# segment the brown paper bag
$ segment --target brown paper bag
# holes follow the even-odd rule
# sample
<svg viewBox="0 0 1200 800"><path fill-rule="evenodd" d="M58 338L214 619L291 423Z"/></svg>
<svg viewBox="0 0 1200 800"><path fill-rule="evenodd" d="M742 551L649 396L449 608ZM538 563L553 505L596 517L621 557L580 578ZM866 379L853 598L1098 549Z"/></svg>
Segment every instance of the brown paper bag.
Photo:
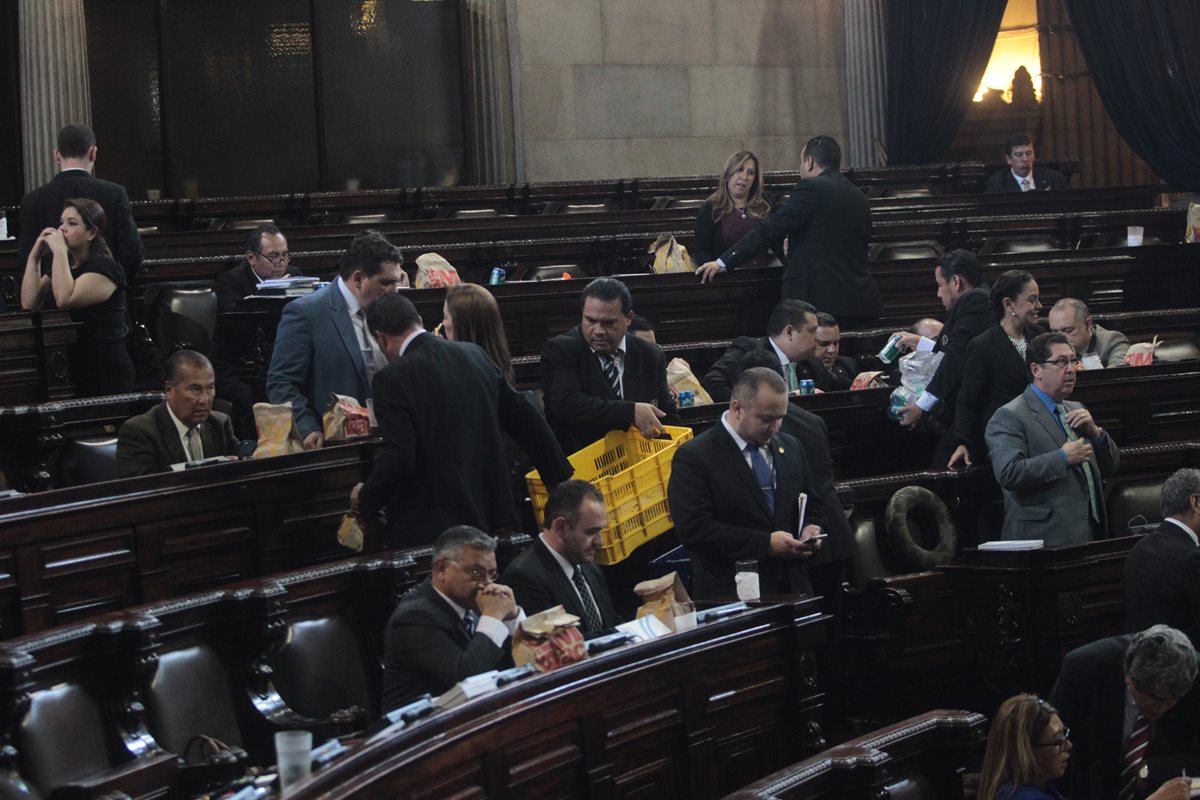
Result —
<svg viewBox="0 0 1200 800"><path fill-rule="evenodd" d="M634 587L634 593L642 598L642 603L637 612L637 619L649 615L655 616L672 630L676 630L675 617L678 610L677 605L687 609L691 609L691 600L677 572L671 572L659 578L641 582Z"/></svg>
<svg viewBox="0 0 1200 800"><path fill-rule="evenodd" d="M712 398L696 378L688 363L681 358L675 356L667 365L667 382L676 392L691 391L694 395L693 405L697 406L713 404Z"/></svg>
<svg viewBox="0 0 1200 800"><path fill-rule="evenodd" d="M1155 350L1160 342L1159 338L1155 336L1152 342L1141 342L1131 345L1124 358L1123 364L1127 366L1143 366L1153 364Z"/></svg>
<svg viewBox="0 0 1200 800"><path fill-rule="evenodd" d="M456 268L437 253L427 253L416 257L417 271L414 282L414 288L420 289L427 288L443 288L460 284L461 280Z"/></svg>
<svg viewBox="0 0 1200 800"><path fill-rule="evenodd" d="M652 269L654 273L659 274L682 272L692 272L696 271L696 266L684 246L678 244L674 237L670 235L661 235L646 251L655 255Z"/></svg>
<svg viewBox="0 0 1200 800"><path fill-rule="evenodd" d="M881 371L865 371L859 373L854 379L850 388L852 390L861 390L869 388L877 388L887 386L885 374Z"/></svg>
<svg viewBox="0 0 1200 800"><path fill-rule="evenodd" d="M368 436L370 432L369 413L355 398L334 393L332 402L323 415L323 431L325 440L329 442Z"/></svg>
<svg viewBox="0 0 1200 800"><path fill-rule="evenodd" d="M360 517L357 512L349 512L342 519L337 532L337 539L339 544L356 552L362 552L364 545L364 526Z"/></svg>
<svg viewBox="0 0 1200 800"><path fill-rule="evenodd" d="M258 444L252 456L253 459L303 452L303 443L295 424L290 402L285 404L275 405L264 403L257 403L252 407L258 434Z"/></svg>
<svg viewBox="0 0 1200 800"><path fill-rule="evenodd" d="M559 605L526 618L518 625L513 637L512 652L515 666L533 663L539 671L545 672L586 659L587 651L583 636L578 627L579 617L565 612L563 606Z"/></svg>
<svg viewBox="0 0 1200 800"><path fill-rule="evenodd" d="M1186 223L1185 242L1190 243L1194 243L1200 241L1200 203L1189 203L1187 212Z"/></svg>

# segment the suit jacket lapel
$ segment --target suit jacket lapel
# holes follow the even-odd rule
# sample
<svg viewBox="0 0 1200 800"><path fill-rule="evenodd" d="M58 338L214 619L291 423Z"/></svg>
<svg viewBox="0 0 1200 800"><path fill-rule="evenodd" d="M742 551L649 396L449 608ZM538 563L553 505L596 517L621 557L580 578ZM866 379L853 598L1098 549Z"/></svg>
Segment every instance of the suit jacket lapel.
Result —
<svg viewBox="0 0 1200 800"><path fill-rule="evenodd" d="M463 625L462 619L458 617L457 613L439 594L432 586L428 578L426 583L422 584L419 589L428 601L439 613L446 628L450 633L455 642L464 648L468 645L470 640Z"/></svg>
<svg viewBox="0 0 1200 800"><path fill-rule="evenodd" d="M584 336L581 327L576 329L582 343L582 355L585 360L583 366L583 374L589 378L585 389L596 387L599 391L589 391L590 394L600 394L609 399L618 399L601 367L599 359Z"/></svg>
<svg viewBox="0 0 1200 800"><path fill-rule="evenodd" d="M638 392L639 387L637 378L639 374L640 360L640 354L630 341L632 334L625 334L625 353L622 378L622 398L627 400L640 396Z"/></svg>
<svg viewBox="0 0 1200 800"><path fill-rule="evenodd" d="M792 465L800 457L793 447L788 446L777 436L772 438L770 445L772 457L775 462L775 522L777 529L785 530L784 523L791 511L789 504L799 495L799 470Z"/></svg>
<svg viewBox="0 0 1200 800"><path fill-rule="evenodd" d="M564 609L570 613L583 618L582 608L576 600L577 594L573 584L568 578L548 548L539 536L534 541L535 552L546 570L552 582L557 588L557 595L568 599L568 603L564 604Z"/></svg>
<svg viewBox="0 0 1200 800"><path fill-rule="evenodd" d="M167 451L170 459L167 464L175 464L189 460L188 456L184 451L180 436L167 408L165 400L155 410L155 418L159 436Z"/></svg>
<svg viewBox="0 0 1200 800"><path fill-rule="evenodd" d="M755 499L764 517L772 520L773 516L767 505L766 499L747 461L743 452L739 450L736 443L725 429L723 424L718 420L716 428L714 455L724 462L727 470L736 475L738 480L742 482L745 490Z"/></svg>
<svg viewBox="0 0 1200 800"><path fill-rule="evenodd" d="M347 351L363 385L368 387L366 369L363 359L363 350L354 325L350 320L349 311L341 292L338 279L326 289L330 293L329 302L333 322ZM327 403L329 398L320 398L322 402Z"/></svg>
<svg viewBox="0 0 1200 800"><path fill-rule="evenodd" d="M1039 397L1033 392L1032 388L1026 388L1023 397L1031 414L1056 444L1061 447L1067 441L1067 437L1055 418L1044 405Z"/></svg>

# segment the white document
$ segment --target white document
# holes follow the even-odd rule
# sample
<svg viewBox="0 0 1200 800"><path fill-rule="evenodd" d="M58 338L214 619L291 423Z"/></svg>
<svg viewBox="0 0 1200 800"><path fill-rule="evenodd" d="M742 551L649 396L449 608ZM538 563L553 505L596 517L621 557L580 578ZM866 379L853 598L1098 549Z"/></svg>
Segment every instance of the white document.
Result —
<svg viewBox="0 0 1200 800"><path fill-rule="evenodd" d="M1039 549L1044 548L1044 540L1039 539L1035 540L1004 540L980 543L978 549L982 551L1015 551Z"/></svg>

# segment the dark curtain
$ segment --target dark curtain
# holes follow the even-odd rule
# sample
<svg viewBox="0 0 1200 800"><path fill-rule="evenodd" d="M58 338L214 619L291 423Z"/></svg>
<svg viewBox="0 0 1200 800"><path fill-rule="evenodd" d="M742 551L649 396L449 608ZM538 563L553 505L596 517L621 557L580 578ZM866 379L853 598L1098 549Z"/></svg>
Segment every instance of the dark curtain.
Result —
<svg viewBox="0 0 1200 800"><path fill-rule="evenodd" d="M1132 5L1125 0L1064 0L1077 40L1106 111L1124 140L1165 180L1191 191L1200 189L1200 4L1193 2L1155 2Z"/></svg>
<svg viewBox="0 0 1200 800"><path fill-rule="evenodd" d="M1002 19L1007 0L888 0L887 5L887 135L888 163L892 165L931 163L938 161L952 142L961 125L987 65Z"/></svg>
<svg viewBox="0 0 1200 800"><path fill-rule="evenodd" d="M16 205L23 195L23 165L20 118L18 27L17 10L18 0L0 0L0 142L4 143L0 148L0 205ZM16 220L9 220L10 232L15 228Z"/></svg>

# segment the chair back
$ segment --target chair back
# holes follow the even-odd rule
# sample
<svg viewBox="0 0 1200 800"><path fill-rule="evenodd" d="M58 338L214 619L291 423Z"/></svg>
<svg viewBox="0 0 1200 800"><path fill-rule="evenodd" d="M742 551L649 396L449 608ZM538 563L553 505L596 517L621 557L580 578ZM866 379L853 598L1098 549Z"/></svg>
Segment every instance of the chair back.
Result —
<svg viewBox="0 0 1200 800"><path fill-rule="evenodd" d="M117 436L71 439L64 444L58 465L58 475L55 485L59 487L76 486L118 479L119 475L117 465Z"/></svg>
<svg viewBox="0 0 1200 800"><path fill-rule="evenodd" d="M152 329L156 344L164 354L169 354L178 346L183 346L206 355L210 353L217 312L217 298L212 289L207 287L166 286L161 288L154 299L151 311Z"/></svg>

